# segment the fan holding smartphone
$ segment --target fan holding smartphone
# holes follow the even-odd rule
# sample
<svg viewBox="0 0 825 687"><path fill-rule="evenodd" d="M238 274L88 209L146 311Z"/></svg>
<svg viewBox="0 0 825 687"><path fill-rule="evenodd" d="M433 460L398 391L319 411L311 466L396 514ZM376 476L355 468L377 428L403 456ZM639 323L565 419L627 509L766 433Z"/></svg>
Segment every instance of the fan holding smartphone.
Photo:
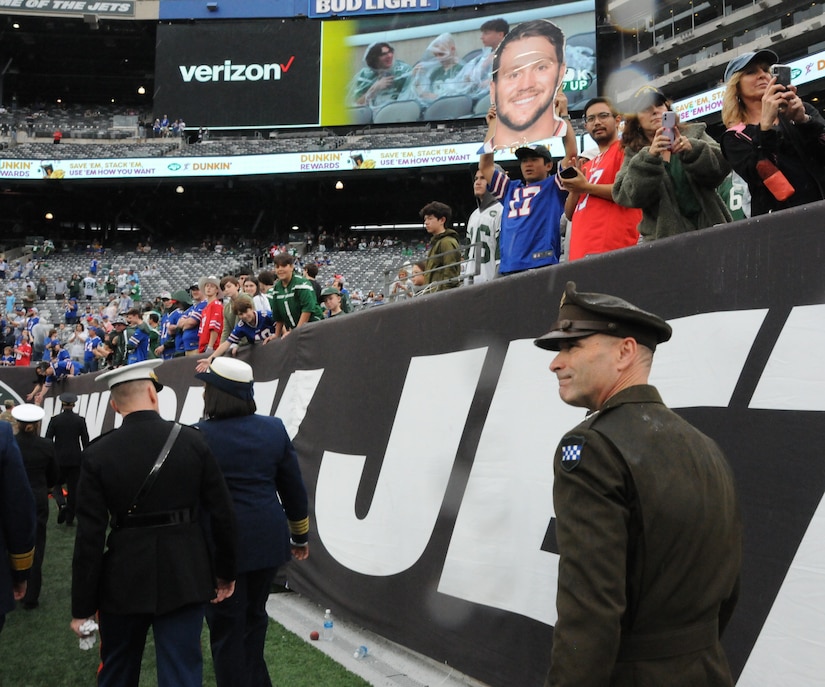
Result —
<svg viewBox="0 0 825 687"><path fill-rule="evenodd" d="M802 101L792 83L793 69L789 65L781 64L777 55L771 49L741 54L729 63L725 72L726 89L723 99L722 118L727 130L722 138L723 151L736 172L747 182L751 195L751 214L756 215L825 199L825 121L815 107Z"/></svg>
<svg viewBox="0 0 825 687"><path fill-rule="evenodd" d="M731 170L723 156L718 143L706 133L704 123L680 123L666 96L656 88L645 86L637 91L629 104L622 140L625 147L625 159L613 185L613 198L620 206L642 208L643 217L638 229L645 242L731 221L730 213L716 190Z"/></svg>
<svg viewBox="0 0 825 687"><path fill-rule="evenodd" d="M678 133L676 129L676 124L677 120L675 111L668 110L663 112L661 118L661 124L663 131L663 135L667 137L670 143L669 150L672 150L674 144Z"/></svg>

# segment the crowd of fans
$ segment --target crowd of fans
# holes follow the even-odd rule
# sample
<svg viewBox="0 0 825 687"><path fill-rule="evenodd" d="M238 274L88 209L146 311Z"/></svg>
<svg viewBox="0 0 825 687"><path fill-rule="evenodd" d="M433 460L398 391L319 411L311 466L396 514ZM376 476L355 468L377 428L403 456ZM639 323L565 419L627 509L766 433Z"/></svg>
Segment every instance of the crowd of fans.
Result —
<svg viewBox="0 0 825 687"><path fill-rule="evenodd" d="M342 274L335 274L322 285L316 280L320 267L330 267L334 254L313 241L326 236L323 231L310 240L318 252L298 260L296 248L274 243L267 251L271 267L254 274L205 275L170 292L145 293L141 279L157 273L157 267L102 269L105 250L101 244L87 244L88 272L49 280L40 272L54 244L36 246L39 254L10 262L0 255L0 282L6 286L0 322L0 366L34 366L38 381L26 400L40 405L53 385L68 377L153 359L205 354L207 362L222 354L235 354L239 346L267 342L286 336L293 328L387 302L382 293L347 288ZM201 250L223 253L223 237L202 242ZM393 246L396 241L371 237L364 249ZM41 309L46 298L62 308L56 315ZM414 292L394 288L392 299L410 297ZM138 243L137 253L153 250L149 244Z"/></svg>
<svg viewBox="0 0 825 687"><path fill-rule="evenodd" d="M802 102L793 86L782 83L772 67L779 59L772 51L767 50L739 55L727 67L723 116L727 129L720 144L707 134L703 123L679 123L664 92L648 86L637 91L624 115L605 97L594 98L585 106L583 124L598 147L577 156L573 139L566 141L567 156L553 175L554 160L545 146L533 145L516 149L523 180L513 180L484 152L472 188L479 207L467 221L467 237L460 237L452 228L452 208L437 200L420 209L425 232L412 241L386 235L355 235L321 229L308 235L304 254L278 243L252 247L266 254L273 267L258 274L207 275L173 292L143 294L138 271L123 269L98 276L103 247L98 244L85 247L90 258L89 275L73 274L52 283L54 297L63 302L63 322L41 322L36 304L47 296L50 284L37 274L38 259L55 251L50 241L35 248L41 253L10 264L0 256L0 281L7 287L2 332L0 365L36 365L44 383L32 397L36 401L59 378L161 356L208 354L207 361L249 343L273 341L302 325L370 306L483 281L505 274L580 258L725 223L736 217L762 214L825 198L825 121L814 107ZM340 273L321 285L316 279L319 269L330 266L333 253L399 249L406 262L384 292L349 290ZM201 249L221 253L228 242L223 237L202 243ZM739 197L730 203L732 180L738 181ZM493 129L496 112L492 107L487 119ZM427 260L413 259L426 246ZM20 283L25 285L21 299L15 294ZM141 243L139 252L152 251Z"/></svg>

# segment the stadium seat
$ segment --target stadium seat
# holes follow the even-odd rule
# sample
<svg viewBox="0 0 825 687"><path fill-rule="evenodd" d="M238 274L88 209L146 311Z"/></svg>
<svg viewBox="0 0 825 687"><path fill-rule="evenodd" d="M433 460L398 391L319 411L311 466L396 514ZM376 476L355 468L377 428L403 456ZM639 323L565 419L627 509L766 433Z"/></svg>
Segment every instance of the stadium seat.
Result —
<svg viewBox="0 0 825 687"><path fill-rule="evenodd" d="M388 103L379 109L374 115L373 122L377 124L397 123L417 121L420 117L421 111L418 101L408 100Z"/></svg>
<svg viewBox="0 0 825 687"><path fill-rule="evenodd" d="M469 96L463 95L457 95L443 97L436 100L428 107L424 114L424 120L429 121L455 120L470 114L472 110L472 100Z"/></svg>
<svg viewBox="0 0 825 687"><path fill-rule="evenodd" d="M349 123L356 125L364 125L372 122L372 111L370 107L365 106L350 108L349 111Z"/></svg>
<svg viewBox="0 0 825 687"><path fill-rule="evenodd" d="M473 108L473 114L479 116L486 116L491 104L490 94L481 97L475 104Z"/></svg>
<svg viewBox="0 0 825 687"><path fill-rule="evenodd" d="M482 48L477 48L467 53L462 57L461 62L465 65L469 64L473 60L482 54Z"/></svg>

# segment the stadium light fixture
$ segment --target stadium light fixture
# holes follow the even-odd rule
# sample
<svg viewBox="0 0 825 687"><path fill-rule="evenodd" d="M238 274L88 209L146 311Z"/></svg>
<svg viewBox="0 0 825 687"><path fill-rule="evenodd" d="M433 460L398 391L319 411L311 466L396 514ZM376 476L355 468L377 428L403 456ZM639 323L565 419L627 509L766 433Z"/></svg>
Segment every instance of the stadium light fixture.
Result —
<svg viewBox="0 0 825 687"><path fill-rule="evenodd" d="M340 180L338 180L335 185L335 189L338 190L342 190L344 187L344 185L342 181Z"/></svg>
<svg viewBox="0 0 825 687"><path fill-rule="evenodd" d="M145 95L146 91L145 87L142 85L138 87L137 92L140 95Z"/></svg>
<svg viewBox="0 0 825 687"><path fill-rule="evenodd" d="M183 194L185 191L184 187L180 185L178 185L175 190L176 193L179 194Z"/></svg>
<svg viewBox="0 0 825 687"><path fill-rule="evenodd" d="M44 216L46 220L48 220L50 221L54 219L54 217L53 213L49 212L46 212Z"/></svg>

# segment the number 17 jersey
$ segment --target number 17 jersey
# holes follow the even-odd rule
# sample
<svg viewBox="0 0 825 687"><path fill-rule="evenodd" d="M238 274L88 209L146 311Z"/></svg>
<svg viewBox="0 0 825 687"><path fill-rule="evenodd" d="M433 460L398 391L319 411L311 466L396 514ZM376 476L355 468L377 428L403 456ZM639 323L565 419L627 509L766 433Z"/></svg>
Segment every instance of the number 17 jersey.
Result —
<svg viewBox="0 0 825 687"><path fill-rule="evenodd" d="M500 265L499 272L503 274L522 271L558 263L560 252L560 219L564 209L564 203L567 193L559 186L555 174L541 181L527 184L521 181L514 181L495 169L489 188L491 192L504 206L499 239Z"/></svg>

